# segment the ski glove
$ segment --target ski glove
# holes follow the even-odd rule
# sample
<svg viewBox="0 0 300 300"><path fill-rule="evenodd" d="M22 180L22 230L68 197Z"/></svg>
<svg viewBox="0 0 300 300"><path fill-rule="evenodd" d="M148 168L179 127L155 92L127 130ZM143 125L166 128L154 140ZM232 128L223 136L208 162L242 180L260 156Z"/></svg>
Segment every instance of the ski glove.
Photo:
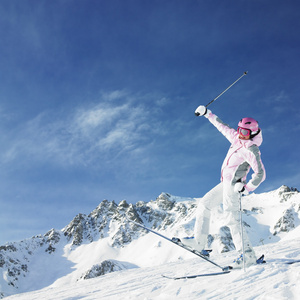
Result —
<svg viewBox="0 0 300 300"><path fill-rule="evenodd" d="M249 193L245 187L245 185L241 182L239 182L235 184L234 188L234 192L239 193L241 193L243 195L248 195Z"/></svg>
<svg viewBox="0 0 300 300"><path fill-rule="evenodd" d="M195 110L195 115L198 116L205 116L209 110L205 107L206 106L201 105Z"/></svg>

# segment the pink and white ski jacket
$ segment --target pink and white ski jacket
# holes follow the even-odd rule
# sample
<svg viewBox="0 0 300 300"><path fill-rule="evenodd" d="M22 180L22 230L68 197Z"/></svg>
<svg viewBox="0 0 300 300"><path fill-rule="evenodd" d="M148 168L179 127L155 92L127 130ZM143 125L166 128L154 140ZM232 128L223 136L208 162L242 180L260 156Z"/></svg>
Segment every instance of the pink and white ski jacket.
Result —
<svg viewBox="0 0 300 300"><path fill-rule="evenodd" d="M239 181L246 183L246 178L251 167L254 172L251 179L245 186L248 192L253 191L265 180L266 175L264 166L261 159L261 154L258 147L261 145L263 139L261 131L253 139L247 140L243 140L239 139L239 135L236 130L224 123L215 115L208 110L205 116L229 141L231 145L223 163L221 170L221 181L230 183L233 185Z"/></svg>

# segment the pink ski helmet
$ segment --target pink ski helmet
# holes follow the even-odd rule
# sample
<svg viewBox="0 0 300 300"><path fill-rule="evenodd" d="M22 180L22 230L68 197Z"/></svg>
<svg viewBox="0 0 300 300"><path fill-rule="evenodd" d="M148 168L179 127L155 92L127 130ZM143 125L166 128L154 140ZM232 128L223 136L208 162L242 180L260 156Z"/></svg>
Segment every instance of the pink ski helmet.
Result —
<svg viewBox="0 0 300 300"><path fill-rule="evenodd" d="M250 135L254 135L258 133L259 129L258 123L255 119L247 117L247 118L242 118L238 124L238 132L244 135L245 136Z"/></svg>

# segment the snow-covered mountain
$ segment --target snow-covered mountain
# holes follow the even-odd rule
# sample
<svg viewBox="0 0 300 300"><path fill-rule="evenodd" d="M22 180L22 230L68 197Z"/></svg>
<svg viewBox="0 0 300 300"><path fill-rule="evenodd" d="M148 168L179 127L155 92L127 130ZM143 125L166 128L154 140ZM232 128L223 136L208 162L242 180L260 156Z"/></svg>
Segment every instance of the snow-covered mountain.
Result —
<svg viewBox="0 0 300 300"><path fill-rule="evenodd" d="M143 277L143 271L151 277L158 270L178 272L177 266L183 266L181 273L192 269L195 261L194 255L152 234L148 233L132 223L128 219L141 223L170 237L175 236L180 237L191 236L193 232L195 208L201 199L177 197L163 193L154 201L132 204L122 201L118 204L105 200L100 203L98 207L88 215L79 214L62 230L53 229L43 235L39 235L19 242L9 243L0 247L0 297L19 294L9 298L20 297L27 299L34 299L34 293L20 294L41 289L46 289L49 295L49 289L62 291L67 286L72 286L72 291L80 286L86 286L84 282L96 277L103 279L113 280L114 276L138 276ZM275 245L290 245L292 250L296 238L300 243L300 193L295 189L283 186L274 191L260 194L252 194L243 198L244 224L256 251L266 251L266 249L274 249ZM210 232L206 245L213 250L211 258L217 260L232 259L236 255L229 230L223 223L221 206L213 210ZM289 258L300 259L300 251L288 252ZM47 298L39 293L36 299ZM200 262L208 269L207 262ZM151 298L157 294L150 292ZM86 293L93 292L86 289Z"/></svg>

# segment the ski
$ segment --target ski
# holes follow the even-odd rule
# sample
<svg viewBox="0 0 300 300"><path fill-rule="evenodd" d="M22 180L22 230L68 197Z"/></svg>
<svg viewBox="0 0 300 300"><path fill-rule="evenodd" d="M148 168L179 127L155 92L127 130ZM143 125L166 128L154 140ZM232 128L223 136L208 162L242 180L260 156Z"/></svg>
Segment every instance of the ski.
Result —
<svg viewBox="0 0 300 300"><path fill-rule="evenodd" d="M283 259L272 259L267 261L270 263L280 264L291 265L296 263L300 263L300 260L298 259L285 260ZM265 263L266 263L266 261L262 262Z"/></svg>
<svg viewBox="0 0 300 300"><path fill-rule="evenodd" d="M300 260L293 260L284 262L286 264L290 265L296 263L300 263Z"/></svg>
<svg viewBox="0 0 300 300"><path fill-rule="evenodd" d="M179 277L173 276L175 277L163 275L161 276L168 279L178 280L185 279L192 279L200 277L204 277L213 276L221 275L230 273L230 271L224 271L220 272L211 273L203 274L190 275L184 276L177 276Z"/></svg>
<svg viewBox="0 0 300 300"><path fill-rule="evenodd" d="M220 272L211 273L201 274L192 275L180 276L174 276L160 275L164 278L175 280L190 279L192 279L200 277L204 277L221 275L230 273L230 271L224 271ZM285 261L281 263L286 264L290 265L296 263L300 263L300 260L292 260L290 261ZM264 255L262 255L258 260L257 265L266 264L266 261L264 261ZM236 268L230 267L230 270L234 271L238 270L242 270L240 268Z"/></svg>
<svg viewBox="0 0 300 300"><path fill-rule="evenodd" d="M194 254L199 257L216 266L220 268L223 272L227 272L228 273L231 268L230 266L224 267L221 266L211 260L207 257L203 255L198 251L184 244L178 239L175 238L171 239L149 228L141 224L131 220L127 220L142 228L161 237L178 246Z"/></svg>
<svg viewBox="0 0 300 300"><path fill-rule="evenodd" d="M283 261L276 259L272 259L274 260L268 260L269 263L281 264L290 265L297 263L300 263L300 260L298 259L294 259ZM268 263L264 260L264 254L260 256L258 260L257 258L256 265L264 265ZM230 267L231 270L239 269L241 268L235 268L231 266Z"/></svg>

